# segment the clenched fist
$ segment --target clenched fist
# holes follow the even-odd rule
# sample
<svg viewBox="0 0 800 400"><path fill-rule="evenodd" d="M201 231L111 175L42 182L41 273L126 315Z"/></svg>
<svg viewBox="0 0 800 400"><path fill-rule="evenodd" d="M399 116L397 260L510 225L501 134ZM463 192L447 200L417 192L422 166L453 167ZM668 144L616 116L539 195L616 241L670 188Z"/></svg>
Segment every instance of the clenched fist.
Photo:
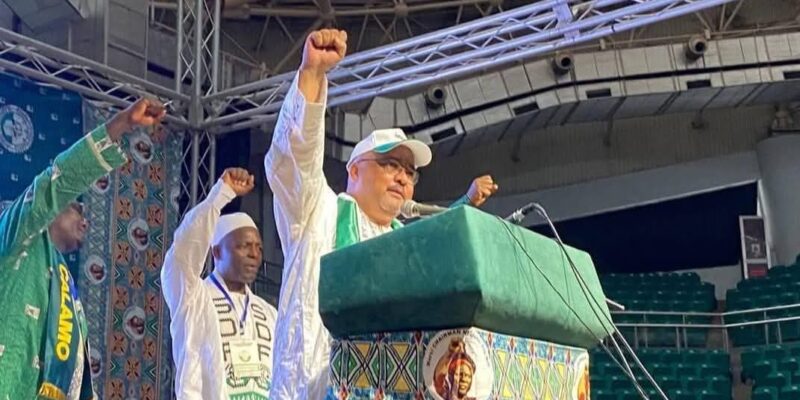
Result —
<svg viewBox="0 0 800 400"><path fill-rule="evenodd" d="M124 110L117 113L110 119L106 126L108 134L115 141L120 139L123 134L131 132L133 128L141 126L146 127L153 126L161 122L166 114L165 108L161 103L156 100L145 98L141 98Z"/></svg>
<svg viewBox="0 0 800 400"><path fill-rule="evenodd" d="M490 175L485 175L477 178L472 182L467 194L471 204L476 207L480 206L492 195L499 189L498 185L495 183Z"/></svg>
<svg viewBox="0 0 800 400"><path fill-rule="evenodd" d="M338 64L345 57L347 46L347 32L334 29L323 29L311 33L306 39L301 67L301 71L310 71L319 74L324 74Z"/></svg>
<svg viewBox="0 0 800 400"><path fill-rule="evenodd" d="M247 170L240 168L227 168L223 173L221 180L235 192L237 196L243 196L249 193L254 187L254 176L250 174Z"/></svg>
<svg viewBox="0 0 800 400"><path fill-rule="evenodd" d="M134 126L152 126L158 123L162 120L166 113L165 107L162 104L155 100L145 98L141 98L123 112L128 114L129 123Z"/></svg>

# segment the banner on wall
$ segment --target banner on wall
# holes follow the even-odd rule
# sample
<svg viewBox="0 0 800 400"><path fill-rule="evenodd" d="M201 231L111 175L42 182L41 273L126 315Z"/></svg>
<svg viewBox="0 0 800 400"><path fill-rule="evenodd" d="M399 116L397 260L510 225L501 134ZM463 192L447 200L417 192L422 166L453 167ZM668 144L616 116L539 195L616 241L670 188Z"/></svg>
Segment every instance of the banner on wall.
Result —
<svg viewBox="0 0 800 400"><path fill-rule="evenodd" d="M68 148L83 135L82 112L82 99L76 94L53 86L36 83L23 78L0 73L0 160L0 212L27 188L36 176L49 166L57 155ZM74 268L77 261L77 254L64 255L70 267Z"/></svg>
<svg viewBox="0 0 800 400"><path fill-rule="evenodd" d="M4 160L0 165L0 201L6 202L15 199L32 182L34 177L51 164L55 157L70 146L82 136L83 130L81 114L82 100L77 94L47 85L43 85L8 75L0 74L0 156Z"/></svg>
<svg viewBox="0 0 800 400"><path fill-rule="evenodd" d="M171 399L173 395L172 369L168 311L163 302L160 286L160 267L179 219L178 199L180 184L183 137L176 133L162 135L153 129L139 129L124 136L122 146L129 157L128 163L97 181L83 197L87 217L91 222L81 254L81 271L76 278L85 307L90 333L90 364L98 396L102 399L122 399L126 398L146 400ZM104 123L111 115L107 105L85 101L83 113L85 126L90 129Z"/></svg>

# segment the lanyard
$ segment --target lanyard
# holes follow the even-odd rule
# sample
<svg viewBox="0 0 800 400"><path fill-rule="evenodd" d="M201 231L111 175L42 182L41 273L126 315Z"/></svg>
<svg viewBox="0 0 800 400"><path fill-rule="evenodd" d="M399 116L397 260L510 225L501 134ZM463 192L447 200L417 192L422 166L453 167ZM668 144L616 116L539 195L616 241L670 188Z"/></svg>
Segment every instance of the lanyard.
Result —
<svg viewBox="0 0 800 400"><path fill-rule="evenodd" d="M213 273L210 276L210 278L216 287L221 291L223 295L229 303L233 310L235 314L239 315L236 310L236 306L233 300L227 290L222 286ZM241 316L239 323L240 329L240 334L244 335L245 324L249 308L250 298L248 293L245 299L244 311Z"/></svg>

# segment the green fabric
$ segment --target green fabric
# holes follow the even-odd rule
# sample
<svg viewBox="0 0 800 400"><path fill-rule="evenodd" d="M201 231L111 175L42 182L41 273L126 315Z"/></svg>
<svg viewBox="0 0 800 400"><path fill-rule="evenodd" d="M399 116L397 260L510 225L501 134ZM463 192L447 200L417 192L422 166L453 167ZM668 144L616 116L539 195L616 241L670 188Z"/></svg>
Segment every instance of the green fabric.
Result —
<svg viewBox="0 0 800 400"><path fill-rule="evenodd" d="M355 201L348 195L343 193L338 196L337 203L337 220L335 242L334 249L340 249L353 244L361 242L359 230L357 212L357 207ZM392 229L398 229L404 225L397 220L392 220L391 225Z"/></svg>
<svg viewBox="0 0 800 400"><path fill-rule="evenodd" d="M50 300L47 314L46 333L43 363L43 375L39 393L41 397L59 399L69 392L73 377L78 363L83 363L86 367L85 357L80 359L79 354L85 349L80 345L85 344L88 332L85 316L79 300L75 283L65 263L60 263L51 275L50 284ZM82 384L92 375L87 372L81 378L82 383L81 387L82 391L91 388L91 380L88 381L88 388Z"/></svg>
<svg viewBox="0 0 800 400"><path fill-rule="evenodd" d="M335 251L323 257L320 279L320 313L327 328L335 337L394 331L443 329L472 326L501 333L591 349L611 331L605 299L589 254L575 249L568 249L599 308L587 300L560 249L552 240L506 222L470 207L459 207L369 241ZM535 263L535 268L513 238L520 241ZM546 282L551 281L554 289Z"/></svg>
<svg viewBox="0 0 800 400"><path fill-rule="evenodd" d="M449 205L449 208L455 208L462 205L471 205L471 202L468 196L468 195L465 194L459 198L453 203Z"/></svg>
<svg viewBox="0 0 800 400"><path fill-rule="evenodd" d="M61 385L63 374L72 375L58 358L52 358L54 349L46 346L48 333L57 335L57 326L47 326L50 315L51 291L60 275L59 268L65 261L50 239L47 228L57 215L89 187L91 183L102 176L110 169L122 165L126 160L119 147L109 141L105 127L101 126L55 158L54 165L37 176L24 194L0 215L0 308L3 312L3 322L0 326L0 399L36 399L44 379L44 372L49 371L59 376L55 384ZM85 368L82 398L89 398L91 394L88 363L84 362ZM72 335L72 342L86 338ZM52 300L60 302L60 297Z"/></svg>

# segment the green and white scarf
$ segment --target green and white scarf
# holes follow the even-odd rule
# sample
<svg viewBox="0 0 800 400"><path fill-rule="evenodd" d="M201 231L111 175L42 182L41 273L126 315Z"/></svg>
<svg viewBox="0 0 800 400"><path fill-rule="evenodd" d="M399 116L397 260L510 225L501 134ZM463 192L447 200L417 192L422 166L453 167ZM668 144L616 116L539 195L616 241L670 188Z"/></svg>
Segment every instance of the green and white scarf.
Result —
<svg viewBox="0 0 800 400"><path fill-rule="evenodd" d="M334 251L362 241L360 234L361 230L358 224L358 208L354 199L346 193L342 193L338 195L337 206L337 216L336 235ZM464 205L470 205L470 201L468 195L463 195L450 205L448 208L453 208ZM399 220L395 219L391 223L392 230L402 227L403 225Z"/></svg>
<svg viewBox="0 0 800 400"><path fill-rule="evenodd" d="M337 218L336 231L334 251L362 241L360 228L358 224L358 207L353 198L343 192L338 196L337 205ZM401 227L404 225L399 221L395 219L390 223L393 230Z"/></svg>

